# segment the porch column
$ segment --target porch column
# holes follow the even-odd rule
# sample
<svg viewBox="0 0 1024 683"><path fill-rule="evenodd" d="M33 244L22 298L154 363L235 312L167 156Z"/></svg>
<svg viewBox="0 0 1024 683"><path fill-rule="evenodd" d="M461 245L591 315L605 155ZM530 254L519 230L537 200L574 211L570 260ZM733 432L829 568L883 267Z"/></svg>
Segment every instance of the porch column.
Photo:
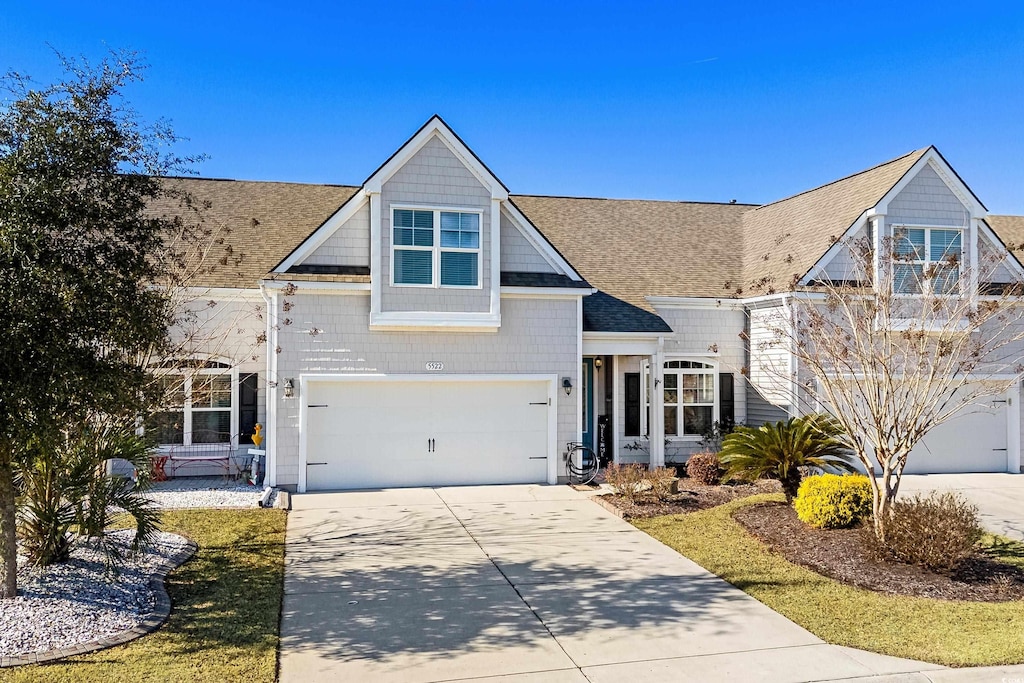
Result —
<svg viewBox="0 0 1024 683"><path fill-rule="evenodd" d="M648 429L649 433L650 467L661 467L665 465L664 431L664 355L660 338L658 351L649 358L649 404L651 408Z"/></svg>

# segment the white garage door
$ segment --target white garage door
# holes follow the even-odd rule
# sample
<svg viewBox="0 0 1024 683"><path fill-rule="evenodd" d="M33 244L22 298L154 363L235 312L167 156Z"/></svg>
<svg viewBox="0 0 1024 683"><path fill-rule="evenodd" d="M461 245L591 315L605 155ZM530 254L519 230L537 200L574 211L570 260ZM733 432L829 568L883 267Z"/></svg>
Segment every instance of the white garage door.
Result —
<svg viewBox="0 0 1024 683"><path fill-rule="evenodd" d="M953 419L933 429L912 451L907 462L906 473L1006 472L1008 465L1007 403L1002 396L984 398L976 405L967 406Z"/></svg>
<svg viewBox="0 0 1024 683"><path fill-rule="evenodd" d="M555 419L549 402L547 381L476 381L433 379L429 381L309 381L305 393L305 415L306 490L545 482L548 478L549 420Z"/></svg>

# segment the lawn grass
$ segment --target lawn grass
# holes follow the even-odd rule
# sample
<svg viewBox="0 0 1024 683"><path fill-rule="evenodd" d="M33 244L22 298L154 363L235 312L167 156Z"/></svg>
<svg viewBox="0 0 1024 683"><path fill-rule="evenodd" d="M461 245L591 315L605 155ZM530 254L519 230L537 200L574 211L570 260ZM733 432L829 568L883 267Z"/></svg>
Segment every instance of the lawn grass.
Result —
<svg viewBox="0 0 1024 683"><path fill-rule="evenodd" d="M783 559L748 533L731 516L741 506L782 499L781 495L762 495L735 501L709 510L687 514L635 520L633 524L826 641L875 652L951 666L974 666L1024 663L1024 601L1001 603L958 602L900 596L890 596L844 585ZM1024 566L1024 544L988 536L988 551L1001 559Z"/></svg>
<svg viewBox="0 0 1024 683"><path fill-rule="evenodd" d="M169 577L167 587L173 606L169 620L157 632L121 646L51 664L0 670L0 682L49 681L125 682L134 681L233 681L275 681L279 630L279 619L283 585L283 564L285 513L278 509L254 510L191 510L167 511L163 516L162 529L189 537L200 547L197 554Z"/></svg>

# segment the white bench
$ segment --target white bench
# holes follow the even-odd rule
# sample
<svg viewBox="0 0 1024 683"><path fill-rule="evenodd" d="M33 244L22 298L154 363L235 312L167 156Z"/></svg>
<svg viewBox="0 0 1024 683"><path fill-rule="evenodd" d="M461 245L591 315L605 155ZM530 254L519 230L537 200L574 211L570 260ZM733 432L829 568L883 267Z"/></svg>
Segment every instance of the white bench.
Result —
<svg viewBox="0 0 1024 683"><path fill-rule="evenodd" d="M192 445L172 445L167 453L167 460L165 466L167 476L173 477L180 468L198 464L206 464L215 465L222 469L225 477L230 476L235 449L229 436L215 433L197 433L192 434Z"/></svg>

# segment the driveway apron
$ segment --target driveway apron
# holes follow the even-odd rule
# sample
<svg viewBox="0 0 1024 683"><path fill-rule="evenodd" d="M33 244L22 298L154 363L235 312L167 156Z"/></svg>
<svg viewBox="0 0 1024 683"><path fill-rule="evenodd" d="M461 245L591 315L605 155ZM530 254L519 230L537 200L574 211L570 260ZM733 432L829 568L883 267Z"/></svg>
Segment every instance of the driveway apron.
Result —
<svg viewBox="0 0 1024 683"><path fill-rule="evenodd" d="M288 525L280 671L282 683L322 681L399 681L403 683L468 680L514 683L600 681L804 681L901 674L940 668L829 645L567 487L522 485L294 495Z"/></svg>

